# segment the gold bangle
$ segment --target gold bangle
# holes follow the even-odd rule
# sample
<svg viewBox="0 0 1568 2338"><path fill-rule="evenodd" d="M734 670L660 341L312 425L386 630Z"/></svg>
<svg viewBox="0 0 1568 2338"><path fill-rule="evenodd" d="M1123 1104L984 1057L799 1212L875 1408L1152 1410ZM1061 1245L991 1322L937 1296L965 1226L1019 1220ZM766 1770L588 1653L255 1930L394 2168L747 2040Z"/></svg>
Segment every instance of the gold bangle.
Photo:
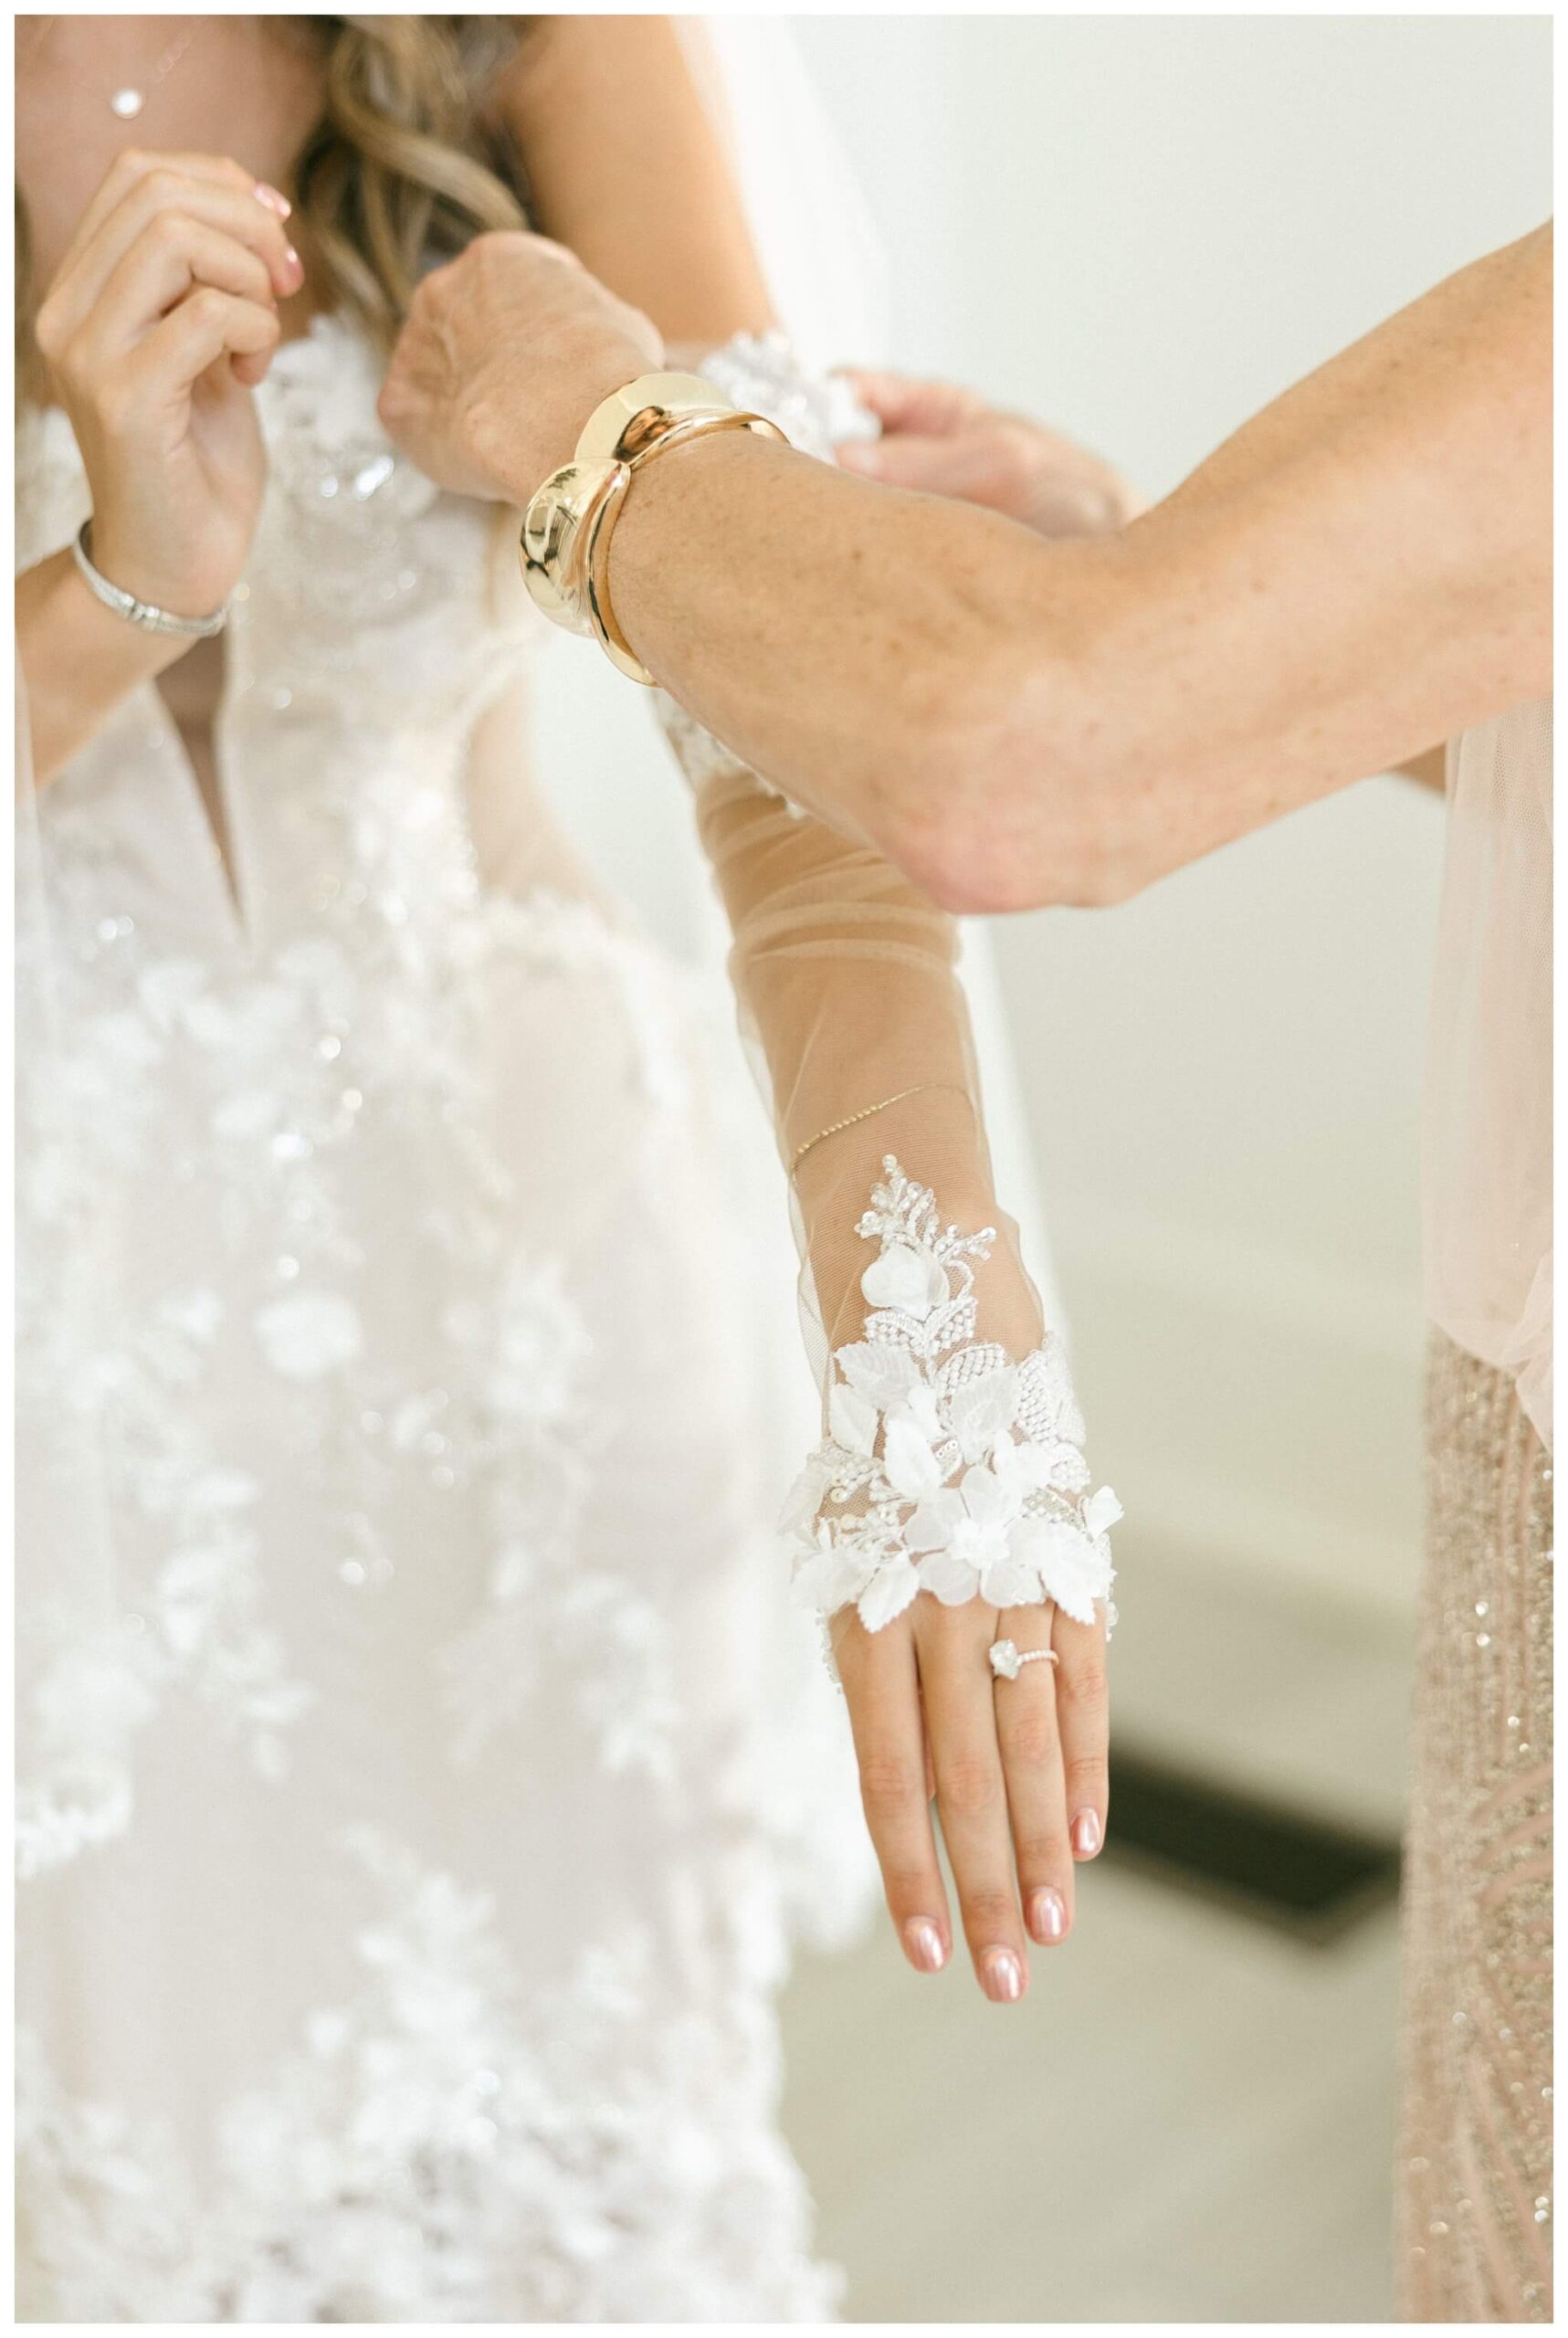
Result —
<svg viewBox="0 0 1568 2338"><path fill-rule="evenodd" d="M789 1164L792 1175L812 1149L828 1138L849 1129L917 1094L940 1090L969 1096L970 1091L957 1082L938 1082L918 1083L868 1106L819 1131L796 1149Z"/></svg>
<svg viewBox="0 0 1568 2338"><path fill-rule="evenodd" d="M530 595L547 616L570 630L595 637L620 671L649 687L654 679L637 658L614 616L608 587L609 550L615 524L637 469L658 454L711 432L743 429L787 443L778 427L759 415L736 408L700 376L655 373L637 378L603 402L588 419L572 462L551 476L533 496L523 517L520 545L521 570Z"/></svg>

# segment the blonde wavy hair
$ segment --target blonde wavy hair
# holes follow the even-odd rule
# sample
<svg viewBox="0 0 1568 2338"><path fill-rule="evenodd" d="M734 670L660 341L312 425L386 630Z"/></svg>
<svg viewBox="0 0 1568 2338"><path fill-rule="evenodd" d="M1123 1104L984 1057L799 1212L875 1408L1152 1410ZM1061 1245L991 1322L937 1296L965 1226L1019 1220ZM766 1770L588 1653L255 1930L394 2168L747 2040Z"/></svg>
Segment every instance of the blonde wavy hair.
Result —
<svg viewBox="0 0 1568 2338"><path fill-rule="evenodd" d="M350 313L381 351L389 351L424 269L459 251L479 232L524 226L527 213L522 162L500 125L486 118L483 101L492 77L527 31L529 18L489 16L309 16L266 18L285 37L309 37L320 47L324 69L323 111L298 161L294 195L326 302ZM42 369L31 328L36 300L25 205L16 196L16 313L18 379L26 394L37 395Z"/></svg>

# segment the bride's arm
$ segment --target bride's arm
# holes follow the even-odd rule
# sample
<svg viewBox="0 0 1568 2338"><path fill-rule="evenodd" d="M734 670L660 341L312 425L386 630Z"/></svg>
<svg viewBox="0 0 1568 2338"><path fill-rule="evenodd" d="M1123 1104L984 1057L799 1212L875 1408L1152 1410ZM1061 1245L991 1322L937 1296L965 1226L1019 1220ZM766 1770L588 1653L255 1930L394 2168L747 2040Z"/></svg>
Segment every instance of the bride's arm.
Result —
<svg viewBox="0 0 1568 2338"><path fill-rule="evenodd" d="M121 701L180 657L188 644L138 630L103 606L89 591L68 550L54 553L17 576L15 591L16 648L26 681L32 762L27 783L32 787L53 778L105 723Z"/></svg>
<svg viewBox="0 0 1568 2338"><path fill-rule="evenodd" d="M278 300L299 290L303 272L282 226L283 199L227 157L123 151L111 164L80 221L36 318L39 352L74 430L91 492L93 563L117 587L179 617L204 619L221 606L238 578L258 508L266 465L252 398L279 340ZM190 638L146 631L102 606L65 548L20 575L16 593L16 645L26 683L37 781L53 777L101 727L122 699L189 649ZM197 383L205 383L200 429L191 420Z"/></svg>
<svg viewBox="0 0 1568 2338"><path fill-rule="evenodd" d="M742 1020L770 1090L797 1226L828 1434L800 1490L801 1593L827 1617L854 1726L867 1812L904 1953L921 1970L946 1961L952 1936L928 1808L927 1746L972 1956L987 1993L1005 1999L1025 1985L1027 1940L1058 1941L1071 1922L1074 1859L1098 1848L1106 1811L1103 1593L1110 1587L1100 1504L1085 1522L1086 1475L1064 1371L992 1182L952 921L878 857L795 812L673 707L667 711L735 939L732 970ZM550 19L545 55L525 46L505 91L539 216L672 337L709 346L770 321L761 276L683 43L662 20ZM1059 1655L996 1683L987 1651L1001 1632ZM971 1531L989 1500L988 1541Z"/></svg>
<svg viewBox="0 0 1568 2338"><path fill-rule="evenodd" d="M721 141L694 78L686 37L669 17L563 15L533 17L492 98L522 156L531 214L542 232L564 246L614 292L651 316L668 343L710 349L739 332L762 331L772 322L771 302L732 184Z"/></svg>

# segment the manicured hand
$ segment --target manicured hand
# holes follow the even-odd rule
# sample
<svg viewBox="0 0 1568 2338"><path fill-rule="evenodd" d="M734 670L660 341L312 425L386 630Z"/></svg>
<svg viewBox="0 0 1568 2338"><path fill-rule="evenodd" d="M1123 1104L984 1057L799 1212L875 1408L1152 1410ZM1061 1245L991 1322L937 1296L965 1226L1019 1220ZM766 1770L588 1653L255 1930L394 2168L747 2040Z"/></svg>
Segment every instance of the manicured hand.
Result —
<svg viewBox="0 0 1568 2338"><path fill-rule="evenodd" d="M933 1800L957 1890L963 1933L980 1986L993 2002L1016 2002L1028 1985L1028 1943L1058 1946L1073 1924L1075 1864L1094 1857L1103 1842L1108 1811L1108 1711L1104 1623L1079 1624L1054 1606L945 1606L922 1591L912 1606L875 1633L867 1630L851 1606L835 1617L831 1634L853 1729L864 1806L900 1945L917 1971L939 1972L952 1954L952 1931L932 1826ZM988 1650L998 1638L1010 1638L1020 1651L1053 1648L1058 1661L1022 1663L1014 1678L994 1677Z"/></svg>
<svg viewBox="0 0 1568 2338"><path fill-rule="evenodd" d="M37 336L54 386L71 420L92 494L94 562L115 584L180 615L204 616L224 602L239 578L258 513L267 464L252 390L264 376L280 335L277 301L300 290L304 271L287 237L287 200L226 157L128 150L117 156L88 208L37 313Z"/></svg>
<svg viewBox="0 0 1568 2338"><path fill-rule="evenodd" d="M583 427L597 404L629 380L663 364L663 342L649 320L606 291L565 248L531 233L497 231L478 237L457 259L427 275L419 287L394 353L378 408L384 428L420 469L452 491L524 505L550 473L570 460Z"/></svg>
<svg viewBox="0 0 1568 2338"><path fill-rule="evenodd" d="M969 389L879 372L851 371L848 377L860 401L880 418L884 434L879 441L848 445L838 452L841 467L885 484L968 501L994 510L1051 538L1098 536L1114 532L1143 507L1122 475L1096 455L1026 417L999 411Z"/></svg>

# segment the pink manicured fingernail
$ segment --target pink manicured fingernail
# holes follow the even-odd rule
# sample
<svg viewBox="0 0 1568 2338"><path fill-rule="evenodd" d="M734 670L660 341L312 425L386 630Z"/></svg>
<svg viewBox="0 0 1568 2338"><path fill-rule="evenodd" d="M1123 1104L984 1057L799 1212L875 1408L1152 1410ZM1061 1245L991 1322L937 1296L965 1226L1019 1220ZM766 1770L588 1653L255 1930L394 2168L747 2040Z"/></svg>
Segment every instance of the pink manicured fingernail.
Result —
<svg viewBox="0 0 1568 2338"><path fill-rule="evenodd" d="M1093 1857L1101 1847L1102 1834L1098 1814L1090 1808L1079 1813L1072 1824L1071 1838L1075 1855L1083 1859Z"/></svg>
<svg viewBox="0 0 1568 2338"><path fill-rule="evenodd" d="M979 1961L980 1978L984 1994L994 2002L1016 2002L1022 1996L1024 1985L1023 1973L1019 1958L1009 1949L998 1948L984 1952Z"/></svg>
<svg viewBox="0 0 1568 2338"><path fill-rule="evenodd" d="M257 199L281 219L285 219L290 216L292 206L289 199L279 190L267 183L259 182L254 185L253 192Z"/></svg>
<svg viewBox="0 0 1568 2338"><path fill-rule="evenodd" d="M926 1919L913 1919L903 1927L903 1938L910 1959L920 1971L933 1974L941 1971L946 1960L946 1953L941 1933L936 1925Z"/></svg>
<svg viewBox="0 0 1568 2338"><path fill-rule="evenodd" d="M1067 1917L1065 1904L1061 1895L1052 1888L1043 1888L1031 1894L1028 1908L1030 1929L1037 1939L1052 1943L1060 1942L1067 1933Z"/></svg>

